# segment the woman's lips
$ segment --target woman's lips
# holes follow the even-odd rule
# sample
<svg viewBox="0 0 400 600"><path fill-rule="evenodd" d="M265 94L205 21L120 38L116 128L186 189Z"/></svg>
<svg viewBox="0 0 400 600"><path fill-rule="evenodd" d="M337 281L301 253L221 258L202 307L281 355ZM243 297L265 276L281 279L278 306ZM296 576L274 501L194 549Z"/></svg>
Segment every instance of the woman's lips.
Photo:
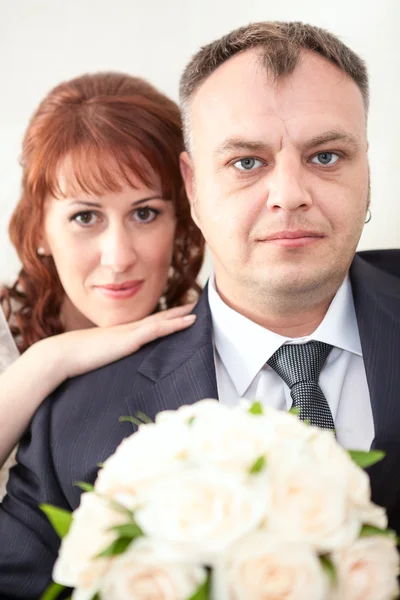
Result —
<svg viewBox="0 0 400 600"><path fill-rule="evenodd" d="M137 293L139 292L144 282L144 280L135 281L137 280L116 284L110 284L95 286L95 289L104 296L114 299L124 299L133 297Z"/></svg>

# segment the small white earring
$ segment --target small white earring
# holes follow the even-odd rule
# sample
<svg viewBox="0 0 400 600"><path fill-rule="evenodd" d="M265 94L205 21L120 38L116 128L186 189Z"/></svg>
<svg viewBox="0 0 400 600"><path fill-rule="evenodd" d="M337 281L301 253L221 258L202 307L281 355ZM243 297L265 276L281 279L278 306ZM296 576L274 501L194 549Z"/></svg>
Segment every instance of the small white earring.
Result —
<svg viewBox="0 0 400 600"><path fill-rule="evenodd" d="M40 256L44 256L45 254L45 248L43 247L38 247L37 252L38 255Z"/></svg>

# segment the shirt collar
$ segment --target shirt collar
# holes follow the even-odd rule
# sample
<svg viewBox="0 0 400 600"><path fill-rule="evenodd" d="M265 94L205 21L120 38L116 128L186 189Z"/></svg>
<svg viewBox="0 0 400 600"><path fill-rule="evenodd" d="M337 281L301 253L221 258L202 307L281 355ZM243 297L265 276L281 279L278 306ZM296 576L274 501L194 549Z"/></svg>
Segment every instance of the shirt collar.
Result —
<svg viewBox="0 0 400 600"><path fill-rule="evenodd" d="M337 292L323 320L314 333L306 337L293 339L282 336L264 328L229 307L221 298L216 289L214 275L211 275L208 289L208 296L213 326L214 344L216 350L240 396L242 396L258 373L280 346L286 343L304 343L312 340L321 341L349 352L362 356L361 346L356 317L350 280L348 275Z"/></svg>

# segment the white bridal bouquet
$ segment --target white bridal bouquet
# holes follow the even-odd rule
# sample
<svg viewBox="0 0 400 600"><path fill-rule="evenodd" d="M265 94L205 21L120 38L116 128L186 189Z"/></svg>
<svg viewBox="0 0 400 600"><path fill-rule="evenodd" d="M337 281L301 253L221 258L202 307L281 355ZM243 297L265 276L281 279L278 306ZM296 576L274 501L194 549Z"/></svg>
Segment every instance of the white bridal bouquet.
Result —
<svg viewBox="0 0 400 600"><path fill-rule="evenodd" d="M155 423L142 422L136 433L124 440L100 470L94 487L84 484L80 506L72 515L48 505L41 506L63 538L53 573L55 583L45 597L54 597L63 586L74 588L72 600L387 600L397 597L398 558L395 535L388 530L385 510L371 502L369 478L361 468L379 460L383 453L348 452L338 445L333 433L312 427L300 421L296 415L263 407L260 403L242 403L232 409L210 399L158 414Z"/></svg>

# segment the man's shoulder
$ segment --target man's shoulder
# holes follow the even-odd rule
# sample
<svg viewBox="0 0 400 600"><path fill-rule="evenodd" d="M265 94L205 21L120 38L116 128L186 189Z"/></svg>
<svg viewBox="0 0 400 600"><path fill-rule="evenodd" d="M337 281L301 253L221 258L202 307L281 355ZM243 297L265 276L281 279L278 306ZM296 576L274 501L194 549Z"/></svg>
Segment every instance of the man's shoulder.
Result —
<svg viewBox="0 0 400 600"><path fill-rule="evenodd" d="M400 279L400 249L385 249L381 250L371 250L358 252L357 256L372 266L388 274Z"/></svg>
<svg viewBox="0 0 400 600"><path fill-rule="evenodd" d="M207 291L204 291L193 311L197 317L195 323L190 327L153 341L147 344L134 353L114 362L95 370L71 379L63 384L55 393L56 400L72 396L72 402L78 402L77 398L82 396L89 397L96 395L101 399L117 394L120 398L125 398L133 393L140 385L141 378L152 371L161 371L169 366L172 360L173 364L186 360L195 350L211 342L211 320L209 311Z"/></svg>

